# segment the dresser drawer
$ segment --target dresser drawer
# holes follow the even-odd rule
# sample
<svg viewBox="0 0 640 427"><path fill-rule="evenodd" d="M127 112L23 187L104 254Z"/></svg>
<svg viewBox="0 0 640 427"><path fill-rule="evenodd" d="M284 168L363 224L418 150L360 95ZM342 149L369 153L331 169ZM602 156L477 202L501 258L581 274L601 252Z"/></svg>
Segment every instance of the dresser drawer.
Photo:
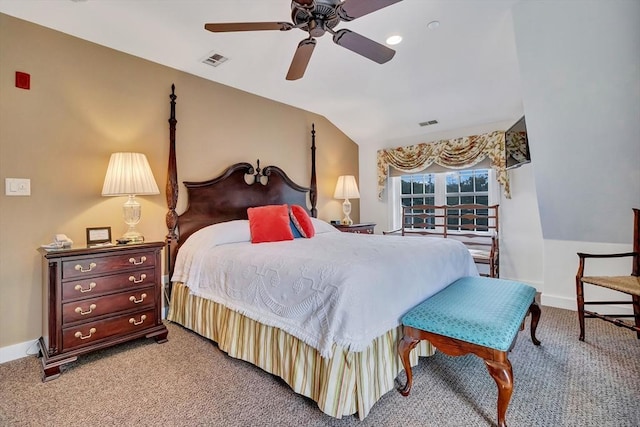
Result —
<svg viewBox="0 0 640 427"><path fill-rule="evenodd" d="M136 289L129 292L124 292L101 297L86 299L63 304L62 313L63 324L67 324L80 321L84 321L101 316L128 310L132 310L153 307L155 303L155 288L150 288Z"/></svg>
<svg viewBox="0 0 640 427"><path fill-rule="evenodd" d="M154 252L139 252L137 253L132 253L109 256L100 256L72 259L74 260L64 260L62 263L62 279L64 280L85 277L91 277L102 274L134 268L139 269L151 267L155 267L155 256Z"/></svg>
<svg viewBox="0 0 640 427"><path fill-rule="evenodd" d="M137 289L150 286L156 283L155 268L133 271L106 276L63 282L62 285L62 301L74 300L81 298L92 298L107 293L128 289Z"/></svg>
<svg viewBox="0 0 640 427"><path fill-rule="evenodd" d="M128 314L122 315L102 320L87 323L74 327L63 328L62 333L63 351L67 351L84 346L96 343L98 341L114 336L123 336L141 331L147 328L154 326L156 322L155 309L150 309Z"/></svg>

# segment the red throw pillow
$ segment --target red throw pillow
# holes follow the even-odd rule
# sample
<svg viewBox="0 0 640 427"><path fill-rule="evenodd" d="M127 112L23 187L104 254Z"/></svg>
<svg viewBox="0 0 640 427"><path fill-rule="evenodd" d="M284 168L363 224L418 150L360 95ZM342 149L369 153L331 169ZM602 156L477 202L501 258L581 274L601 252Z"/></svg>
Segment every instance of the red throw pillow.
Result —
<svg viewBox="0 0 640 427"><path fill-rule="evenodd" d="M294 225L298 230L302 236L306 238L312 238L315 234L315 229L311 220L306 210L302 206L296 205L292 205L290 209L290 213L291 219Z"/></svg>
<svg viewBox="0 0 640 427"><path fill-rule="evenodd" d="M248 216L252 243L271 242L289 240L293 240L293 234L291 230L287 204L283 205L272 205L252 208L248 208L247 212Z"/></svg>

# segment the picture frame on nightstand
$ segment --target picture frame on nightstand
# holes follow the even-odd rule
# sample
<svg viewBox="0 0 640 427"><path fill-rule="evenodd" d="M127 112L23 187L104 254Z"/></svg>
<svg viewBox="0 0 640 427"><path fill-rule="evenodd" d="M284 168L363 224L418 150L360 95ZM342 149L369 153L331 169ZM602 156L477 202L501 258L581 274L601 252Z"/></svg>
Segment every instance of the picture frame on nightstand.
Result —
<svg viewBox="0 0 640 427"><path fill-rule="evenodd" d="M107 243L112 243L111 227L90 227L86 229L86 237L87 247L91 247L97 245L103 245Z"/></svg>

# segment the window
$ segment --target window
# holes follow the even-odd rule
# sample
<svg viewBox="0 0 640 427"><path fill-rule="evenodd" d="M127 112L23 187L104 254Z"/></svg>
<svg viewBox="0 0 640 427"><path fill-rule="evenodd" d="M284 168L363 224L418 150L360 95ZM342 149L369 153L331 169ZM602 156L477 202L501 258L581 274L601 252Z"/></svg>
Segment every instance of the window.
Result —
<svg viewBox="0 0 640 427"><path fill-rule="evenodd" d="M392 177L391 182L391 200L390 207L392 211L390 216L392 229L400 229L402 218L402 207L426 204L441 205L478 204L487 206L496 203L497 197L493 197L493 192L497 185L493 169L477 169L448 172L432 173L422 173ZM464 218L449 218L448 230L460 230L464 225L475 221L476 225L487 225L487 218L468 219ZM465 214L488 215L488 210L480 209L475 211L471 210L459 212L450 209L449 213L454 213L460 216ZM413 218L413 223L420 223L425 220L419 218Z"/></svg>
<svg viewBox="0 0 640 427"><path fill-rule="evenodd" d="M446 174L446 183L445 196L447 205L472 204L489 206L489 170L483 169L481 170L473 170L449 173ZM488 225L488 218L462 218L466 214L488 216L488 209L449 209L447 214L456 216L448 218L448 222L447 226L448 230L461 230L465 224L473 224L476 226ZM483 231L482 227L477 230Z"/></svg>

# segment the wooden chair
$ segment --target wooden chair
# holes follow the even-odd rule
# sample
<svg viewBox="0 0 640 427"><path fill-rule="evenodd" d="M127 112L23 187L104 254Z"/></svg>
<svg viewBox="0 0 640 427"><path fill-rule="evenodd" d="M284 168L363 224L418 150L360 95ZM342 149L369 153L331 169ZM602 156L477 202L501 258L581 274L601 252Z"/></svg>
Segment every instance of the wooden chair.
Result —
<svg viewBox="0 0 640 427"><path fill-rule="evenodd" d="M640 340L640 215L640 209L633 209L634 217L633 252L609 254L594 254L578 253L579 259L579 267L576 276L576 284L577 302L580 330L579 340L584 341L585 318L598 318L613 323L618 326L635 331ZM630 276L584 276L585 259L590 258L614 258L616 257L632 257L632 272ZM611 289L631 295L631 301L584 301L584 284L599 286ZM611 305L632 304L634 314L612 314L606 315L591 311L585 310L585 305L599 305L607 304ZM635 325L619 319L631 317L635 318Z"/></svg>
<svg viewBox="0 0 640 427"><path fill-rule="evenodd" d="M460 204L462 205L416 205L403 207L401 235L406 236L427 236L456 239L462 242L469 250L476 264L482 264L487 266L487 272L482 272L481 275L493 278L499 278L499 219L498 215L499 205Z"/></svg>

